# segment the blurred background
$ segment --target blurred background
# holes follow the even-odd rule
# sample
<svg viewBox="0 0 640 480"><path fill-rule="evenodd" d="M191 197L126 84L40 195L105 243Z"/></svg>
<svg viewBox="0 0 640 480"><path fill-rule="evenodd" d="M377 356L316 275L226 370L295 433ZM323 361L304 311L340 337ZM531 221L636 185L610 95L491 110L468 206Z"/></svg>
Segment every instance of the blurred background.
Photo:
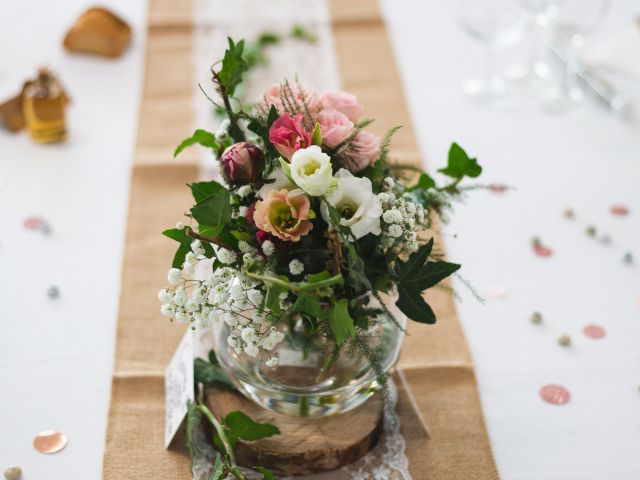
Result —
<svg viewBox="0 0 640 480"><path fill-rule="evenodd" d="M458 142L483 165L482 188L471 191L443 231L448 256L464 266L463 275L487 301L479 303L461 283L458 309L474 360L483 408L498 469L503 479L640 479L640 319L640 131L637 116L640 105L640 4L633 0L464 0L438 1L380 0L425 165L433 172L444 164L450 141ZM116 59L79 55L63 47L63 39L76 20L91 4L83 0L27 0L0 3L0 96L4 126L0 131L0 306L0 426L0 469L17 463L30 473L25 479L99 478L108 408L130 178L144 71L147 2L140 0L103 2L132 28L131 42ZM65 141L44 144L34 140L32 124L16 132L9 131L10 108L4 103L18 96L26 80L36 80L42 65L54 72L69 101L64 104ZM42 457L30 447L34 434L49 427L63 430L71 440L63 455ZM538 390L547 383L564 385L572 394L571 402L561 407L542 402ZM200 76L209 66L194 51L194 67ZM600 327L605 337L594 339L584 332L589 325ZM207 0L198 0L198 8L207 9Z"/></svg>

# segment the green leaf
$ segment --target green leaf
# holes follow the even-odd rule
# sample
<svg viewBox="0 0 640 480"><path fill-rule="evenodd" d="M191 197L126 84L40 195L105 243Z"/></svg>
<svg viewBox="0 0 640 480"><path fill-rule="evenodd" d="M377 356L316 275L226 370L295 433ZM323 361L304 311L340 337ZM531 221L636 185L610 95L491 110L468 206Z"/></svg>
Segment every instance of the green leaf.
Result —
<svg viewBox="0 0 640 480"><path fill-rule="evenodd" d="M280 156L279 161L279 162L286 176L292 184L296 184L291 175L291 164L281 157Z"/></svg>
<svg viewBox="0 0 640 480"><path fill-rule="evenodd" d="M194 451L193 442L193 433L195 429L199 424L201 420L202 416L200 412L196 408L193 404L191 400L187 400L187 405L186 430L186 447L193 464Z"/></svg>
<svg viewBox="0 0 640 480"><path fill-rule="evenodd" d="M430 307L422 297L423 291L435 285L459 269L461 265L440 261L427 261L433 247L433 238L428 243L420 247L418 251L410 255L406 262L397 260L395 266L396 281L399 295L396 305L412 320L424 323L436 323L435 315Z"/></svg>
<svg viewBox="0 0 640 480"><path fill-rule="evenodd" d="M215 460L214 468L210 477L209 480L223 480L224 466L223 461L222 463L221 455L218 453L216 457L216 462Z"/></svg>
<svg viewBox="0 0 640 480"><path fill-rule="evenodd" d="M470 158L465 151L457 143L453 143L450 148L448 156L448 163L447 167L437 171L455 179L461 179L466 176L468 177L475 178L481 174L482 168L477 162L477 158Z"/></svg>
<svg viewBox="0 0 640 480"><path fill-rule="evenodd" d="M213 181L207 181L205 182L198 182L188 185L191 189L194 200L199 203L207 199L225 188L217 182Z"/></svg>
<svg viewBox="0 0 640 480"><path fill-rule="evenodd" d="M216 140L215 135L207 131L199 129L194 132L192 136L187 138L181 142L174 152L174 158L180 153L187 147L197 143L203 146L208 147L217 152L218 144Z"/></svg>
<svg viewBox="0 0 640 480"><path fill-rule="evenodd" d="M416 185L406 189L407 192L411 192L415 190L427 190L436 187L436 183L432 177L425 173L422 173L420 176Z"/></svg>
<svg viewBox="0 0 640 480"><path fill-rule="evenodd" d="M183 229L172 229L166 230L162 233L167 237L179 242L180 246L177 250L172 263L172 268L182 268L186 254L191 250L190 244L195 240L186 234L189 228L188 226ZM205 255L210 259L214 252L212 246L206 242L202 242L202 245L205 251Z"/></svg>
<svg viewBox="0 0 640 480"><path fill-rule="evenodd" d="M233 95L237 86L242 82L243 75L248 69L248 65L243 56L244 44L244 40L239 41L236 45L230 37L228 37L228 47L225 52L222 62L222 66L218 74L221 83L225 88L229 96Z"/></svg>
<svg viewBox="0 0 640 480"><path fill-rule="evenodd" d="M240 411L235 411L226 415L223 419L223 423L226 435L232 445L235 445L237 439L241 439L247 441L254 441L269 437L280 433L280 430L274 425L267 423L259 423L254 421L247 415Z"/></svg>
<svg viewBox="0 0 640 480"><path fill-rule="evenodd" d="M182 269L187 253L191 252L190 246L180 245L176 251L173 258L172 263L172 268Z"/></svg>
<svg viewBox="0 0 640 480"><path fill-rule="evenodd" d="M348 309L348 299L340 299L337 303L333 303L329 308L328 313L328 320L330 328L336 340L338 347L340 347L345 343L347 339L354 337L356 333L353 319L350 315Z"/></svg>
<svg viewBox="0 0 640 480"><path fill-rule="evenodd" d="M293 312L299 312L304 313L308 315L313 318L320 318L324 316L324 313L322 309L321 303L318 297L305 293L300 293L297 299L292 308Z"/></svg>
<svg viewBox="0 0 640 480"><path fill-rule="evenodd" d="M272 471L265 467L264 467L257 466L252 468L263 475L262 480L277 480L277 478Z"/></svg>
<svg viewBox="0 0 640 480"><path fill-rule="evenodd" d="M211 350L209 358L209 362L201 358L196 358L194 361L194 380L196 384L210 384L214 382L220 382L232 388L236 388L234 386L220 366L214 353ZM212 357L215 361L212 363ZM213 357L210 355L213 353Z"/></svg>
<svg viewBox="0 0 640 480"><path fill-rule="evenodd" d="M353 288L357 292L372 290L372 285L365 273L365 265L363 260L359 255L355 246L350 243L345 244L347 255L347 267L348 271L347 280L347 284Z"/></svg>
<svg viewBox="0 0 640 480"><path fill-rule="evenodd" d="M265 299L265 305L272 313L276 315L281 312L280 299L280 294L289 290L290 289L279 283L272 282L267 285L267 293ZM285 275L281 275L276 277L284 282L289 283L289 279Z"/></svg>
<svg viewBox="0 0 640 480"><path fill-rule="evenodd" d="M320 124L316 122L312 132L312 144L314 145L321 146L323 141L321 129Z"/></svg>
<svg viewBox="0 0 640 480"><path fill-rule="evenodd" d="M232 210L230 194L225 188L217 192L207 199L190 209L193 217L199 224L219 229L230 222Z"/></svg>

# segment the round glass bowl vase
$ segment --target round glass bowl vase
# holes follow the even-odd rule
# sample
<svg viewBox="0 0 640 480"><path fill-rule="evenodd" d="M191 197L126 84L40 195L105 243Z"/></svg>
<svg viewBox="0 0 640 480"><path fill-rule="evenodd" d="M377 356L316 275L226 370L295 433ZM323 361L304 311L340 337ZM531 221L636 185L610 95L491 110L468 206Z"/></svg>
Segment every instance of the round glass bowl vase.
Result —
<svg viewBox="0 0 640 480"><path fill-rule="evenodd" d="M320 328L315 329L316 321L298 315L281 320L276 328L284 334L284 338L269 354L277 354L280 360L276 366L267 366L265 352L253 357L244 352L238 354L228 343L227 339L233 330L223 320L213 324L214 348L221 365L240 392L265 408L280 413L294 416L319 417L347 412L361 405L381 388L376 372L370 361L373 355L379 371L388 372L397 360L405 335L406 319L405 315L394 315L395 320L383 313L369 318L367 331L360 330L357 340L350 340L335 354L335 345ZM374 299L369 305L375 308Z"/></svg>

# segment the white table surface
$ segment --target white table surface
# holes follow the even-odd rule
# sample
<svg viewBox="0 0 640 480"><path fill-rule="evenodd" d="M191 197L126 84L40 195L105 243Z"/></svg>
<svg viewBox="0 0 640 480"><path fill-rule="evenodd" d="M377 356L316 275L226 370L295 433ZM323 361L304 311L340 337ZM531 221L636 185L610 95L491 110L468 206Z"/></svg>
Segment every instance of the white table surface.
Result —
<svg viewBox="0 0 640 480"><path fill-rule="evenodd" d="M624 126L605 114L591 111L565 116L549 116L530 106L506 113L487 112L466 103L459 93L462 79L481 68L481 48L456 27L444 2L423 2L417 12L409 0L382 1L423 154L433 168L443 163L449 143L456 139L485 166L484 181L506 182L518 189L500 196L486 191L474 192L445 231L449 257L464 264L464 275L478 287L498 286L507 290L508 298L479 305L466 293L459 310L474 357L482 401L497 464L503 479L640 479L640 348L639 268L621 265L625 250L634 250L640 263L640 197L635 189L640 176L640 138L638 126ZM145 1L109 1L133 24L136 35L133 47L122 59L111 62L66 55L59 44L68 23L90 3L80 0L60 2L28 1L0 3L0 99L6 98L43 62L58 70L74 101L69 111L70 141L63 146L43 147L31 143L24 134L14 136L0 130L0 270L3 274L0 291L2 309L0 349L0 469L15 463L25 469L24 479L100 478L111 374L130 169L137 122L144 47ZM30 448L34 433L52 427L69 435L69 447L59 455L42 456ZM615 31L639 11L632 0L617 0L594 41ZM562 407L544 404L537 395L541 385L554 382L568 386L574 398ZM49 238L22 228L23 219L36 213L50 220L54 232ZM606 247L587 238L582 231L588 222L612 235L613 244ZM535 258L528 243L536 234L554 249L553 258ZM600 341L588 340L580 331L588 323L602 324L609 335ZM640 84L615 78L616 84L640 103ZM624 203L632 209L629 218L613 218L607 210L612 203ZM533 309L544 313L545 325L536 328L527 321ZM563 350L554 341L562 333L571 334L575 346ZM48 299L45 292L51 283L59 286L63 295L56 302ZM572 224L560 216L565 206L575 208L578 218Z"/></svg>

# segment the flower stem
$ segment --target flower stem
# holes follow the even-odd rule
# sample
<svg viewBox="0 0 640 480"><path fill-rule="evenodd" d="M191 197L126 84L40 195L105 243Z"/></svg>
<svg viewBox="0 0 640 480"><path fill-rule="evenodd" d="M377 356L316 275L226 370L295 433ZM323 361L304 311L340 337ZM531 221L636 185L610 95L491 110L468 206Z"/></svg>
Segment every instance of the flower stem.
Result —
<svg viewBox="0 0 640 480"><path fill-rule="evenodd" d="M203 413L212 424L216 430L225 449L231 463L235 465L235 457L233 449L226 435L222 426L207 406L203 404L199 404L197 408Z"/></svg>

